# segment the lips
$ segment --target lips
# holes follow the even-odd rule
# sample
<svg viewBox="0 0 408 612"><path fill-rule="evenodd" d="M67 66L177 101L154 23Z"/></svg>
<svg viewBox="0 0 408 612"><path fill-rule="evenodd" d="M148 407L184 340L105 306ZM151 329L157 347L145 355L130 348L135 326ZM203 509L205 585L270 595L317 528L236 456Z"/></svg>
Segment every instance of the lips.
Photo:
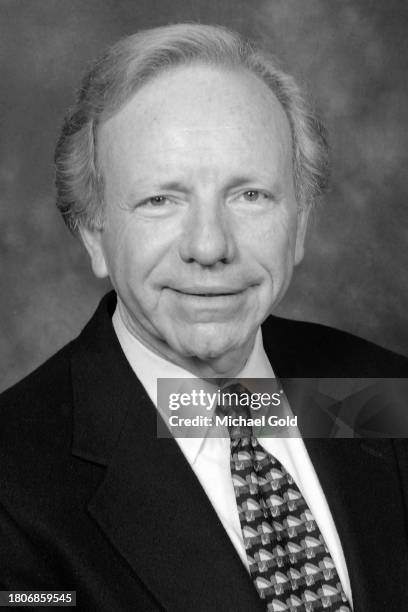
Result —
<svg viewBox="0 0 408 612"><path fill-rule="evenodd" d="M247 289L245 288L219 287L201 287L193 286L195 287L172 288L172 290L176 292L184 295L202 297L223 297L237 295L242 293Z"/></svg>

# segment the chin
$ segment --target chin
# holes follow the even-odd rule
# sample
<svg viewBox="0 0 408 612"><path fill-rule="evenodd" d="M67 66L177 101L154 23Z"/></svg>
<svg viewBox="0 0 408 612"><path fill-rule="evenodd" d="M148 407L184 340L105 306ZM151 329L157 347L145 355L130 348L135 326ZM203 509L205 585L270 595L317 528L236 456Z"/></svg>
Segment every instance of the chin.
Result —
<svg viewBox="0 0 408 612"><path fill-rule="evenodd" d="M220 326L212 326L204 325L190 331L191 332L177 339L178 350L187 357L195 357L203 361L220 358L230 352L236 350L246 342L241 329L239 336L237 332L233 333L230 329L226 330L219 329Z"/></svg>

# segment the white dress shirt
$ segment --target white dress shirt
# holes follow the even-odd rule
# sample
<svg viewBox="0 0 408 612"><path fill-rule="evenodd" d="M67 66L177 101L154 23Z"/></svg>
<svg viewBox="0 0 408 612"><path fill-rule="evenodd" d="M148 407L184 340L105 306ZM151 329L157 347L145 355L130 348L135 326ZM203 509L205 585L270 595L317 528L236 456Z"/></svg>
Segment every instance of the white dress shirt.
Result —
<svg viewBox="0 0 408 612"><path fill-rule="evenodd" d="M230 470L230 440L226 432L227 437L179 438L175 439L206 493L243 563L249 571ZM259 443L280 462L293 477L302 493L318 525L337 569L341 583L350 603L352 603L350 582L344 555L338 534L322 488L301 437L281 438L266 438L259 438ZM153 404L157 407L157 378L196 378L193 374L155 354L131 334L124 324L117 308L112 319L114 328L123 351L130 365L146 390ZM263 347L261 330L259 328L253 349L245 366L235 378L276 378Z"/></svg>

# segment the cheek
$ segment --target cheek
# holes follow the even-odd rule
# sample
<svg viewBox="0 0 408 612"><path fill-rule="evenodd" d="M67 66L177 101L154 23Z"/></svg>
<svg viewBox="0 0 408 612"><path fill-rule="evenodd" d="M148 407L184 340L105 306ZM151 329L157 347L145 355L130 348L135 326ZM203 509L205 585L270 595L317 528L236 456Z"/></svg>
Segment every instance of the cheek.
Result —
<svg viewBox="0 0 408 612"><path fill-rule="evenodd" d="M149 255L143 240L143 235L138 233L131 227L129 223L123 222L124 223L110 224L107 228L103 243L104 251L110 273L111 279L115 287L121 288L124 284L131 284L142 275L143 270L146 266L145 258Z"/></svg>
<svg viewBox="0 0 408 612"><path fill-rule="evenodd" d="M295 250L295 227L285 219L268 224L264 224L257 232L253 232L249 239L249 243L253 258L272 276L275 283L281 278L286 276L287 272L293 267Z"/></svg>
<svg viewBox="0 0 408 612"><path fill-rule="evenodd" d="M116 227L112 226L106 235L106 251L109 261L112 281L115 287L137 296L138 301L144 301L151 298L151 293L155 286L155 279L170 255L171 247L171 241L168 237L172 235L166 227L160 228L157 223L145 222L134 216L125 218Z"/></svg>

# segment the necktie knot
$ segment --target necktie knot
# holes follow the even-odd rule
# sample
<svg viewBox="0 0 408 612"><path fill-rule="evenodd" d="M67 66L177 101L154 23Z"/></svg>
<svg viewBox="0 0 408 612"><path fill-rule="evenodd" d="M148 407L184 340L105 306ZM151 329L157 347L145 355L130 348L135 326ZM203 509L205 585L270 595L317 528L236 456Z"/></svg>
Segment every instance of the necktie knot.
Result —
<svg viewBox="0 0 408 612"><path fill-rule="evenodd" d="M247 440L248 445L253 435L252 428L248 423L251 417L250 404L251 392L245 387L239 383L234 383L222 389L222 403L218 404L216 411L217 414L228 417L227 422L227 427L232 444L238 445L238 440Z"/></svg>

